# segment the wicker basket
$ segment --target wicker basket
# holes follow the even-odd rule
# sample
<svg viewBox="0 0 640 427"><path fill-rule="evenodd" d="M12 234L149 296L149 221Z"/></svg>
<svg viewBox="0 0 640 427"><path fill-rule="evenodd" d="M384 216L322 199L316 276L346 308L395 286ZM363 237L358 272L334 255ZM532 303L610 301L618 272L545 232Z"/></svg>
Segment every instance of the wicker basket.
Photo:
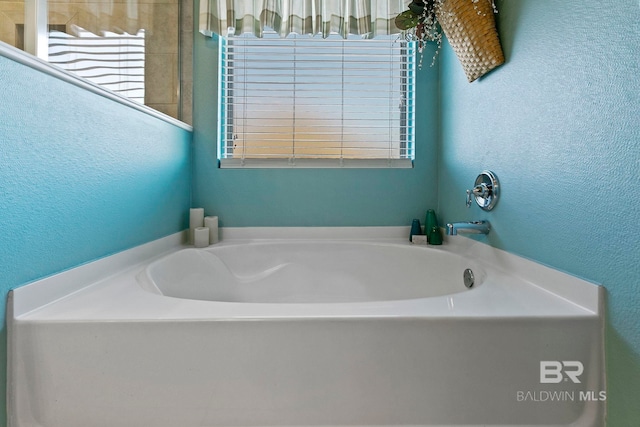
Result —
<svg viewBox="0 0 640 427"><path fill-rule="evenodd" d="M493 8L491 0L444 0L436 11L437 18L449 42L456 54L470 83L500 65L504 63L504 57L496 29Z"/></svg>

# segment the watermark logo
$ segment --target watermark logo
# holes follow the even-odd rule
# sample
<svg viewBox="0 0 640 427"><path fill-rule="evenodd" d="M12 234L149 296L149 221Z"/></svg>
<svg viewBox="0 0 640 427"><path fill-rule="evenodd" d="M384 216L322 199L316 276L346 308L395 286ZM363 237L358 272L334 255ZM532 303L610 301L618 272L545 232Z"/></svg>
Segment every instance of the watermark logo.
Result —
<svg viewBox="0 0 640 427"><path fill-rule="evenodd" d="M584 365L579 361L540 361L540 383L547 384L555 384L570 380L574 383L581 383L579 377L584 371Z"/></svg>
<svg viewBox="0 0 640 427"><path fill-rule="evenodd" d="M577 393L574 391L540 390L542 391L516 391L516 400L519 402L573 402L578 401L585 402L589 401L596 402L601 401L606 401L606 391L602 390L601 391L589 390L580 391Z"/></svg>
<svg viewBox="0 0 640 427"><path fill-rule="evenodd" d="M564 390L558 390L553 387L549 390L520 390L516 392L516 398L518 402L574 402L578 401L585 402L599 402L606 401L606 391L602 390ZM582 362L578 361L547 361L539 361L539 382L542 384L555 384L566 383L581 384L580 376L584 373L584 366Z"/></svg>

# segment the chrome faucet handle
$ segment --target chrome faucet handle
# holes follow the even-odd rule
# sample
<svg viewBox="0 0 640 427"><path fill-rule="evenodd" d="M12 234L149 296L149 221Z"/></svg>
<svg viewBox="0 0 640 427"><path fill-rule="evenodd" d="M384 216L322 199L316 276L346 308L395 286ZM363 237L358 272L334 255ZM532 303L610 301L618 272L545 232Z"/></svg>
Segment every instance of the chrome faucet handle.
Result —
<svg viewBox="0 0 640 427"><path fill-rule="evenodd" d="M470 207L474 198L479 207L487 211L491 210L494 207L499 195L499 184L497 178L493 172L485 170L476 179L474 188L471 190L466 190L466 208Z"/></svg>
<svg viewBox="0 0 640 427"><path fill-rule="evenodd" d="M487 186L486 184L482 183L477 185L471 190L466 190L466 207L469 208L472 203L472 195L477 198L486 198L492 195L492 191L491 186Z"/></svg>

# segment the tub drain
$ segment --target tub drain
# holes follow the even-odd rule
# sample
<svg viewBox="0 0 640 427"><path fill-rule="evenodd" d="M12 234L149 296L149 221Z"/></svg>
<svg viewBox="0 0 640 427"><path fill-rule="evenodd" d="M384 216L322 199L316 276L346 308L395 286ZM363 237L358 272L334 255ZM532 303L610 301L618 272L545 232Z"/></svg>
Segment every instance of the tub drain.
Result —
<svg viewBox="0 0 640 427"><path fill-rule="evenodd" d="M474 284L474 275L472 270L468 268L464 270L463 277L464 284L467 288L471 288Z"/></svg>

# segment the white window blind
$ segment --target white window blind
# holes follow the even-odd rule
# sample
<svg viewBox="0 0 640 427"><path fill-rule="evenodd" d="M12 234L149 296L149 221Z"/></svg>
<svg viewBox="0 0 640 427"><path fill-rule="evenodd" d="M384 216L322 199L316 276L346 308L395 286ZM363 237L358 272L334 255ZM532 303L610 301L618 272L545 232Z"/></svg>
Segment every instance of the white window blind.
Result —
<svg viewBox="0 0 640 427"><path fill-rule="evenodd" d="M286 38L267 32L262 39L247 35L221 39L220 58L219 160L222 167L411 167L414 156L414 118L415 56L413 43L407 42L395 35L367 40L357 36L345 40L338 36L331 36L327 39L293 34Z"/></svg>

